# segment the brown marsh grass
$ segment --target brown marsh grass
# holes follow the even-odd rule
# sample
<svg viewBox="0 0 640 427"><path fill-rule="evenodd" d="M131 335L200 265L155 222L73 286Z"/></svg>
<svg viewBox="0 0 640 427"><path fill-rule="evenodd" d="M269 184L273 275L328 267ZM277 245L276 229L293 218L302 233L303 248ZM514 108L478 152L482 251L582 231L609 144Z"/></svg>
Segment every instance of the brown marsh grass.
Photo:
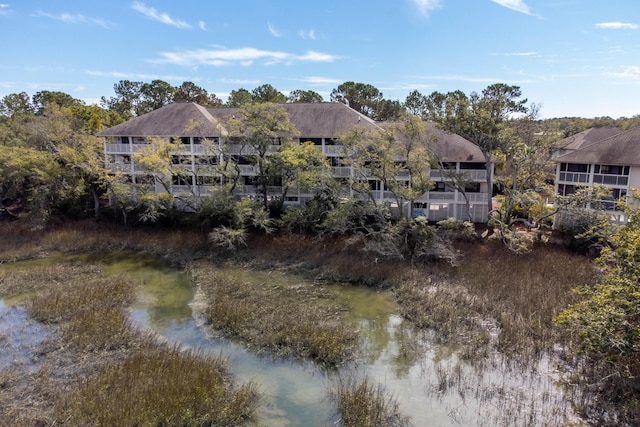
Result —
<svg viewBox="0 0 640 427"><path fill-rule="evenodd" d="M20 365L2 371L0 375L0 425L63 425L68 426L91 425L135 425L146 426L169 425L245 425L253 416L257 407L259 395L254 384L236 385L228 373L225 360L167 346L148 334L136 330L129 321L127 310L135 295L135 285L124 275L105 276L100 265L71 262L54 265L33 265L30 270L0 269L0 284L4 295L12 295L22 285L34 293L27 299L27 309L31 317L50 326L51 334L35 352L33 365Z"/></svg>
<svg viewBox="0 0 640 427"><path fill-rule="evenodd" d="M189 350L183 351L177 348L154 347L148 350L134 352L120 363L106 365L96 373L83 380L75 391L65 396L58 409L58 419L65 420L64 425L132 426L244 426L253 418L259 395L253 382L236 387L228 376L226 361L218 357L205 356Z"/></svg>
<svg viewBox="0 0 640 427"><path fill-rule="evenodd" d="M411 425L411 420L400 412L398 401L394 398L389 396L383 386L375 383L366 378L361 381L350 380L340 383L333 392L332 397L336 402L338 412L342 418L342 426L347 427L403 427Z"/></svg>
<svg viewBox="0 0 640 427"><path fill-rule="evenodd" d="M279 356L293 356L303 358L308 358L322 365L330 367L339 365L352 357L357 344L355 328L346 318L345 308L337 304L335 300L320 287L305 283L296 284L284 283L279 280L261 280L243 279L240 275L227 271L223 271L204 263L199 263L192 266L194 281L204 294L208 304L205 316L211 326L228 336L239 338L254 348Z"/></svg>

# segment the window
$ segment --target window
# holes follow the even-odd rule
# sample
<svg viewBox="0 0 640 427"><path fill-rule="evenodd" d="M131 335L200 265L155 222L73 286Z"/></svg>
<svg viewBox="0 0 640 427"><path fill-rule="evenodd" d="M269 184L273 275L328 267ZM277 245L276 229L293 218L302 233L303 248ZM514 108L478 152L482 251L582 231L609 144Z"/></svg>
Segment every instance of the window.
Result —
<svg viewBox="0 0 640 427"><path fill-rule="evenodd" d="M218 160L216 156L196 156L195 159L197 164L202 165L216 165Z"/></svg>
<svg viewBox="0 0 640 427"><path fill-rule="evenodd" d="M480 183L472 182L474 183L466 183L464 188L464 192L467 193L479 193L480 191Z"/></svg>
<svg viewBox="0 0 640 427"><path fill-rule="evenodd" d="M573 185L566 184L559 184L558 189L558 194L561 196L567 196L575 193L577 188Z"/></svg>
<svg viewBox="0 0 640 427"><path fill-rule="evenodd" d="M183 186L188 185L192 185L193 181L193 177L191 176L181 176L175 175L172 177L172 181L173 185Z"/></svg>
<svg viewBox="0 0 640 427"><path fill-rule="evenodd" d="M484 170L486 169L486 165L485 163L475 162L461 162L460 165L460 169L463 170Z"/></svg>
<svg viewBox="0 0 640 427"><path fill-rule="evenodd" d="M576 172L589 173L590 171L590 165L588 164L581 164L565 163L561 163L561 171Z"/></svg>
<svg viewBox="0 0 640 427"><path fill-rule="evenodd" d="M197 175L196 180L197 185L202 186L211 186L219 183L220 181L219 177L215 176L198 176Z"/></svg>
<svg viewBox="0 0 640 427"><path fill-rule="evenodd" d="M128 136L124 136L120 138L121 143L123 144L127 144L131 141L129 141L129 137Z"/></svg>
<svg viewBox="0 0 640 427"><path fill-rule="evenodd" d="M629 166L611 165L595 165L595 170L594 168L595 173L603 174L616 175L629 175Z"/></svg>
<svg viewBox="0 0 640 427"><path fill-rule="evenodd" d="M308 138L304 137L306 138L300 138L300 142L302 143L307 142L313 142L314 145L318 146L322 145L322 138Z"/></svg>

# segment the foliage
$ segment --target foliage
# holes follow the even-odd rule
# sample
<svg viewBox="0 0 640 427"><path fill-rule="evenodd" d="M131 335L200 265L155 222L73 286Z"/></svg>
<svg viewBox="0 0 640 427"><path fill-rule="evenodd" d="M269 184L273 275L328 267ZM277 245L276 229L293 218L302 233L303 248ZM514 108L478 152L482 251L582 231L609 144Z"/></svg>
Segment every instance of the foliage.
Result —
<svg viewBox="0 0 640 427"><path fill-rule="evenodd" d="M287 97L287 102L292 103L309 103L324 102L323 97L318 93L312 90L292 90Z"/></svg>
<svg viewBox="0 0 640 427"><path fill-rule="evenodd" d="M609 240L609 245L603 249L598 261L604 272L602 281L593 287L584 286L576 289L585 299L571 306L557 316L556 323L577 332L580 351L595 359L601 390L610 390L615 392L603 395L606 400L621 403L625 417L631 422L638 421L637 403L640 399L637 383L640 376L640 297L640 207L623 206L629 218L629 223L619 227ZM640 192L634 191L634 198L640 197Z"/></svg>
<svg viewBox="0 0 640 427"><path fill-rule="evenodd" d="M557 211L555 215L554 224L556 229L571 239L570 245L574 250L584 253L601 248L608 238L614 233L616 226L611 222L609 213L607 213L607 204L611 195L611 189L601 185L593 185L589 187L579 187L574 194L566 196L557 196L555 203Z"/></svg>
<svg viewBox="0 0 640 427"><path fill-rule="evenodd" d="M352 81L348 81L341 84L331 92L330 96L331 102L340 102L361 113L370 117L374 117L378 101L383 100L383 94L376 88L370 84L358 83Z"/></svg>
<svg viewBox="0 0 640 427"><path fill-rule="evenodd" d="M256 188L264 207L268 210L269 196L268 188L273 181L281 178L282 171L278 168L275 162L276 157L270 155L276 151L281 151L283 147L287 147L291 144L294 137L298 135L298 131L290 120L287 111L281 106L266 102L255 104L246 104L239 108L237 117L233 117L228 120L227 125L234 142L243 145L243 150L249 152L254 158L257 171L255 182Z"/></svg>
<svg viewBox="0 0 640 427"><path fill-rule="evenodd" d="M477 145L483 153L487 169L486 181L489 192L493 187L493 181L491 171L495 162L494 153L503 152L508 145L509 140L505 131L507 121L515 115L527 112L526 99L521 99L521 91L519 87L499 83L488 86L480 94L473 92L468 96L459 90L445 94L434 92L427 98L426 103L427 118L435 122L443 129L461 136ZM488 202L488 212L492 209L491 197Z"/></svg>

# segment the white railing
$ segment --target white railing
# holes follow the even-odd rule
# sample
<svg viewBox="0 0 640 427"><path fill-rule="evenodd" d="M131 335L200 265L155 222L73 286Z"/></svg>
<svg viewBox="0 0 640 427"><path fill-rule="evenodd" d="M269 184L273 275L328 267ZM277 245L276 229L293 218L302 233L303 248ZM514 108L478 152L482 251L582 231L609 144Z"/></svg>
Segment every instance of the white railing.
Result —
<svg viewBox="0 0 640 427"><path fill-rule="evenodd" d="M346 166L348 167L332 167L333 175L335 177L343 178L352 176L351 175L351 167Z"/></svg>
<svg viewBox="0 0 640 427"><path fill-rule="evenodd" d="M628 186L628 176L618 175L594 174L593 182L599 184L611 185L620 186Z"/></svg>
<svg viewBox="0 0 640 427"><path fill-rule="evenodd" d="M453 170L448 170L444 171L439 169L432 169L430 172L430 178L437 180L451 180L452 176L456 176L457 174L462 173L465 178L475 181L486 181L487 171L485 170L461 170L457 171Z"/></svg>
<svg viewBox="0 0 640 427"><path fill-rule="evenodd" d="M339 145L324 145L323 150L324 154L328 155L337 156L344 156L345 154L345 150L343 146Z"/></svg>
<svg viewBox="0 0 640 427"><path fill-rule="evenodd" d="M130 144L123 144L107 143L109 144L105 144L105 153L108 154L129 154L132 152Z"/></svg>
<svg viewBox="0 0 640 427"><path fill-rule="evenodd" d="M589 173L567 172L560 172L559 177L559 181L572 182L585 183L589 183Z"/></svg>
<svg viewBox="0 0 640 427"><path fill-rule="evenodd" d="M113 172L124 172L129 173L133 171L132 165L131 164L119 163L111 163L106 165L105 166L105 167L108 171Z"/></svg>

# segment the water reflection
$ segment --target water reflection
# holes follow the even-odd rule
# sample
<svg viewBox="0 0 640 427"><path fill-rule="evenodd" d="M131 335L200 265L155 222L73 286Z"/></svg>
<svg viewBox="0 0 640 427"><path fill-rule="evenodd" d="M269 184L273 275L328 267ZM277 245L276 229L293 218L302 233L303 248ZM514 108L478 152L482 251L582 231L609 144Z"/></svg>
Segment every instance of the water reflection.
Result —
<svg viewBox="0 0 640 427"><path fill-rule="evenodd" d="M311 363L257 356L247 351L241 344L221 338L215 332L206 328L199 319L200 305L187 275L170 269L154 259L126 254L105 255L85 255L63 256L15 264L15 268L72 260L107 262L104 271L109 274L125 273L139 284L139 301L132 307L131 319L142 328L149 328L171 341L209 354L220 355L228 359L231 371L239 381L255 381L264 396L259 414L258 425L276 427L337 425L336 411L327 394L342 377L367 377L385 387L390 396L397 398L402 413L411 417L415 426L544 425L580 424L570 410L567 400L555 383L557 379L551 363L542 363L536 369L526 372L514 370L499 364L489 364L479 370L462 362L453 348L429 344L424 337L406 324L395 314L396 306L390 293L351 285L307 283L299 277L273 272L258 272L235 268L231 273L243 276L243 280L278 281L285 285L322 286L328 295L339 299L359 329L362 345L361 357L338 372L329 374ZM30 363L33 348L38 346L46 336L46 329L37 322L30 321L23 306L6 306L0 299L0 370L14 363Z"/></svg>

